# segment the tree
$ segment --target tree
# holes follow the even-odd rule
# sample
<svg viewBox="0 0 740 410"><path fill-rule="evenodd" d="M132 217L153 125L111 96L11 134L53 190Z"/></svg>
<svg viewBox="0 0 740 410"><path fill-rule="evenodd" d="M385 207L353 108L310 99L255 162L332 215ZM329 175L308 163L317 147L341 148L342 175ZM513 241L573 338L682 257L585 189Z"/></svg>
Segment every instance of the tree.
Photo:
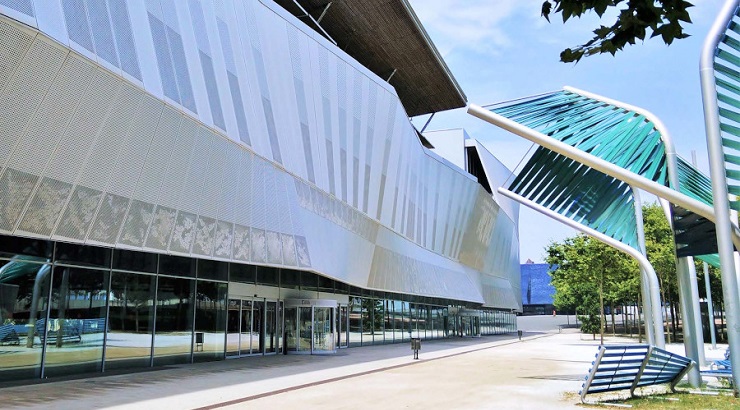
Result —
<svg viewBox="0 0 740 410"><path fill-rule="evenodd" d="M643 215L647 255L657 275L660 284L661 298L666 305L666 310L674 310L676 301L678 300L675 251L675 245L673 239L673 234L663 209L660 205L654 203L643 206ZM676 324L673 320L673 339L676 340ZM666 331L669 344L671 340L671 328ZM667 319L669 316L666 311L663 316ZM671 313L671 318L675 319L676 315Z"/></svg>
<svg viewBox="0 0 740 410"><path fill-rule="evenodd" d="M611 247L584 235L579 235L575 237L567 238L561 243L551 243L547 249L547 263L559 266L551 272L552 284L556 289L554 304L557 309L577 309L582 325L581 330L585 333L600 333L602 344L605 325L604 305L609 304L612 308L612 324L614 324L614 306L631 299L632 295L636 295L635 289L639 281L635 279L639 274L635 262L624 254Z"/></svg>
<svg viewBox="0 0 740 410"><path fill-rule="evenodd" d="M647 35L651 38L660 36L665 43L669 45L676 39L682 39L689 36L684 30L684 23L691 23L691 19L687 9L694 6L685 0L545 0L542 5L541 14L550 22L550 14L561 14L564 23L572 17L579 17L589 12L595 12L600 18L612 11L617 12L617 19L611 26L602 25L593 31L594 35L592 39L585 43L575 47L566 49L560 53L561 62L578 62L582 57L605 53L609 53L613 55L628 44L634 45L637 40L644 41Z"/></svg>

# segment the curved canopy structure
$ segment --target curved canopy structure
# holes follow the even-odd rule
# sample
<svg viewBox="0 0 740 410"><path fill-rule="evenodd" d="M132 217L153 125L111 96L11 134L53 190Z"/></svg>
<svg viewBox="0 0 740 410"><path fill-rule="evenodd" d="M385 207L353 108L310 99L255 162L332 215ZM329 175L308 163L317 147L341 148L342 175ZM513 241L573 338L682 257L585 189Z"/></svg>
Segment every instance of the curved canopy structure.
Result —
<svg viewBox="0 0 740 410"><path fill-rule="evenodd" d="M662 186L669 187L694 200L711 207L711 184L708 178L675 154L671 143L659 129L662 125L642 112L593 98L590 94L567 87L560 91L540 95L490 107L492 112L540 133L565 143L574 148L602 159L618 167L648 179ZM546 191L568 181L579 182L565 189L565 195L540 194L541 204L555 210L562 209L562 214L589 221L585 224L635 248L637 238L633 229L634 219L631 203L626 183L614 178L607 182L605 174L588 172L590 168L572 160L567 167L559 155L540 146L511 187L515 191L525 188L524 193L537 187ZM675 204L672 208L678 256L702 256L716 253L716 243L713 223L690 210ZM546 176L541 172L533 174L532 169L546 170L547 178L538 185L531 182ZM592 186L592 191L576 194L585 184ZM594 209L594 197L602 199L603 204ZM716 263L716 258L706 258L708 263Z"/></svg>
<svg viewBox="0 0 740 410"><path fill-rule="evenodd" d="M676 154L667 131L660 121L645 110L568 87L562 90L489 107L490 111L470 105L470 113L541 145L526 165L511 187L520 198L582 223L588 227L634 249L644 250L640 237L641 220L633 214L639 211L633 201L636 188L644 189L672 203L671 214L679 257L708 255L716 252L716 243L710 240L715 237L708 179ZM690 280L692 261L682 258L678 263L682 309L686 314L684 330L688 354L699 359L697 340L700 331L697 319L699 315L697 283ZM699 372L694 372L692 384L698 384ZM707 262L716 262L716 258L707 258Z"/></svg>

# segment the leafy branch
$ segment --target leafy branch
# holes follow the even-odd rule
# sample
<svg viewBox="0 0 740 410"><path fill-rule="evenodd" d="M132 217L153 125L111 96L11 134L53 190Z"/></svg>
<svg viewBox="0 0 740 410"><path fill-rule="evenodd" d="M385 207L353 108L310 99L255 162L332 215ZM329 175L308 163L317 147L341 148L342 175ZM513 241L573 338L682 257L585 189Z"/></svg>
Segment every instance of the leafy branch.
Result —
<svg viewBox="0 0 740 410"><path fill-rule="evenodd" d="M542 5L541 13L549 23L551 14L561 14L564 23L573 17L580 17L591 10L601 18L610 10L618 10L618 16L616 22L610 26L602 25L593 31L594 37L584 44L563 50L560 54L560 61L565 62L578 62L585 56L607 53L614 55L628 44L634 45L637 40L644 41L647 35L651 38L660 36L665 44L670 45L676 39L682 39L690 36L684 30L684 23L691 23L691 19L687 9L694 6L689 2L682 0L545 0Z"/></svg>

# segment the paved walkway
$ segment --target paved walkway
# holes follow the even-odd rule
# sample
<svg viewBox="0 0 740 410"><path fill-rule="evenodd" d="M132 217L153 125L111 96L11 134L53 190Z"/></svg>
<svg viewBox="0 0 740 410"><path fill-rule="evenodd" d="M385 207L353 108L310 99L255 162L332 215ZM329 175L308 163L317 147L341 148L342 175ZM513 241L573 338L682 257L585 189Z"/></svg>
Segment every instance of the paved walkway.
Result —
<svg viewBox="0 0 740 410"><path fill-rule="evenodd" d="M575 408L580 399L577 395L597 348L599 342L568 328L562 332L527 332L520 342L516 336L497 336L474 339L453 339L423 342L420 360L414 360L408 344L390 345L347 349L330 356L265 356L192 365L174 366L148 372L44 383L16 387L0 388L0 408L49 409L111 408L204 409L228 408L375 409L429 408L474 409L498 408L515 409L546 409ZM625 343L624 339L609 338L608 343Z"/></svg>

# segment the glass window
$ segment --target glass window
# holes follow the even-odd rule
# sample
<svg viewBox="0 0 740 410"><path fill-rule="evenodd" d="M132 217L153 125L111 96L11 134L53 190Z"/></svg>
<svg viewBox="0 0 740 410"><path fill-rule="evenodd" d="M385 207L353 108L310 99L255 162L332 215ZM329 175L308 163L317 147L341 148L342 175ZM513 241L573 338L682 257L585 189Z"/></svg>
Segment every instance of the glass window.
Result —
<svg viewBox="0 0 740 410"><path fill-rule="evenodd" d="M301 290L312 291L318 291L318 280L317 276L311 272L301 271Z"/></svg>
<svg viewBox="0 0 740 410"><path fill-rule="evenodd" d="M349 341L350 347L355 346L360 346L362 341L362 299L358 297L349 297Z"/></svg>
<svg viewBox="0 0 740 410"><path fill-rule="evenodd" d="M105 366L106 370L119 368L146 367L150 366L152 339L154 324L154 306L156 283L156 277L152 275L147 275L124 272L112 272L108 332L106 347L106 359Z"/></svg>
<svg viewBox="0 0 740 410"><path fill-rule="evenodd" d="M350 293L350 286L347 284L340 282L335 282L335 293L339 294L346 295Z"/></svg>
<svg viewBox="0 0 740 410"><path fill-rule="evenodd" d="M106 309L110 275L108 271L58 266L53 270L51 306L47 323L41 320L36 325L41 343L46 345L45 366L44 377L68 375L72 373L93 372L102 370L103 343L106 329ZM45 329L45 335L40 334Z"/></svg>
<svg viewBox="0 0 740 410"><path fill-rule="evenodd" d="M418 320L419 312L416 303L409 303L410 309L410 323L409 321L411 337L414 338L420 338L419 331Z"/></svg>
<svg viewBox="0 0 740 410"><path fill-rule="evenodd" d="M55 259L57 263L99 267L107 269L111 267L111 249L93 246L88 246L64 243L58 242L56 248L56 254Z"/></svg>
<svg viewBox="0 0 740 410"><path fill-rule="evenodd" d="M293 289L299 289L300 287L301 274L300 271L293 270L287 269L281 269L281 279L280 283L282 288Z"/></svg>
<svg viewBox="0 0 740 410"><path fill-rule="evenodd" d="M207 260L200 259L197 261L198 277L200 279L206 279L224 281L228 281L228 263L219 261Z"/></svg>
<svg viewBox="0 0 740 410"><path fill-rule="evenodd" d="M322 292L326 292L333 293L334 291L334 280L331 279L326 277L320 276L318 276L318 290Z"/></svg>
<svg viewBox="0 0 740 410"><path fill-rule="evenodd" d="M373 342L373 310L374 305L373 304L374 300L370 298L362 298L361 301L362 329L362 334L361 338L363 347L365 345L371 345Z"/></svg>
<svg viewBox="0 0 740 410"><path fill-rule="evenodd" d="M410 303L405 301L400 302L402 306L401 315L401 319L403 331L401 332L402 340L406 341L410 340L411 336L412 329L410 308Z"/></svg>
<svg viewBox="0 0 740 410"><path fill-rule="evenodd" d="M15 259L13 260L0 260L0 337L3 353L0 362L0 381L7 381L40 377L42 349L41 339L35 335L37 326L43 329L48 305L48 297L51 274L51 265ZM43 258L36 258L42 263Z"/></svg>
<svg viewBox="0 0 740 410"><path fill-rule="evenodd" d="M191 349L193 341L192 329L193 321L193 297L195 280L166 277L159 277L157 287L156 324L154 350L154 365L163 365L181 363L190 363Z"/></svg>
<svg viewBox="0 0 740 410"><path fill-rule="evenodd" d="M194 361L220 360L224 358L226 322L227 283L212 282L197 280L195 305L195 332Z"/></svg>
<svg viewBox="0 0 740 410"><path fill-rule="evenodd" d="M115 249L113 252L113 269L132 271L139 272L156 273L157 267L157 261L158 255L151 253Z"/></svg>
<svg viewBox="0 0 740 410"><path fill-rule="evenodd" d="M384 336L385 328L384 329L385 322L384 320L385 316L385 312L384 299L370 299L371 303L372 313L372 324L373 344L380 344L384 343L385 335Z"/></svg>
<svg viewBox="0 0 740 410"><path fill-rule="evenodd" d="M167 255L160 255L159 260L159 273L167 275L185 277L195 278L196 266L195 259L186 257Z"/></svg>
<svg viewBox="0 0 740 410"><path fill-rule="evenodd" d="M384 339L385 343L393 343L394 339L393 325L393 311L392 307L393 301L385 299L384 302L384 313L385 311L384 320Z"/></svg>
<svg viewBox="0 0 740 410"><path fill-rule="evenodd" d="M52 258L53 246L53 242L34 239L29 239L18 237L0 235L0 257L19 259L25 256L37 257L29 259L33 260L39 258L44 260Z"/></svg>
<svg viewBox="0 0 740 410"><path fill-rule="evenodd" d="M229 266L229 281L253 284L255 283L255 266L251 265L231 263Z"/></svg>
<svg viewBox="0 0 740 410"><path fill-rule="evenodd" d="M257 266L256 269L256 284L260 285L279 286L279 269L271 267Z"/></svg>

